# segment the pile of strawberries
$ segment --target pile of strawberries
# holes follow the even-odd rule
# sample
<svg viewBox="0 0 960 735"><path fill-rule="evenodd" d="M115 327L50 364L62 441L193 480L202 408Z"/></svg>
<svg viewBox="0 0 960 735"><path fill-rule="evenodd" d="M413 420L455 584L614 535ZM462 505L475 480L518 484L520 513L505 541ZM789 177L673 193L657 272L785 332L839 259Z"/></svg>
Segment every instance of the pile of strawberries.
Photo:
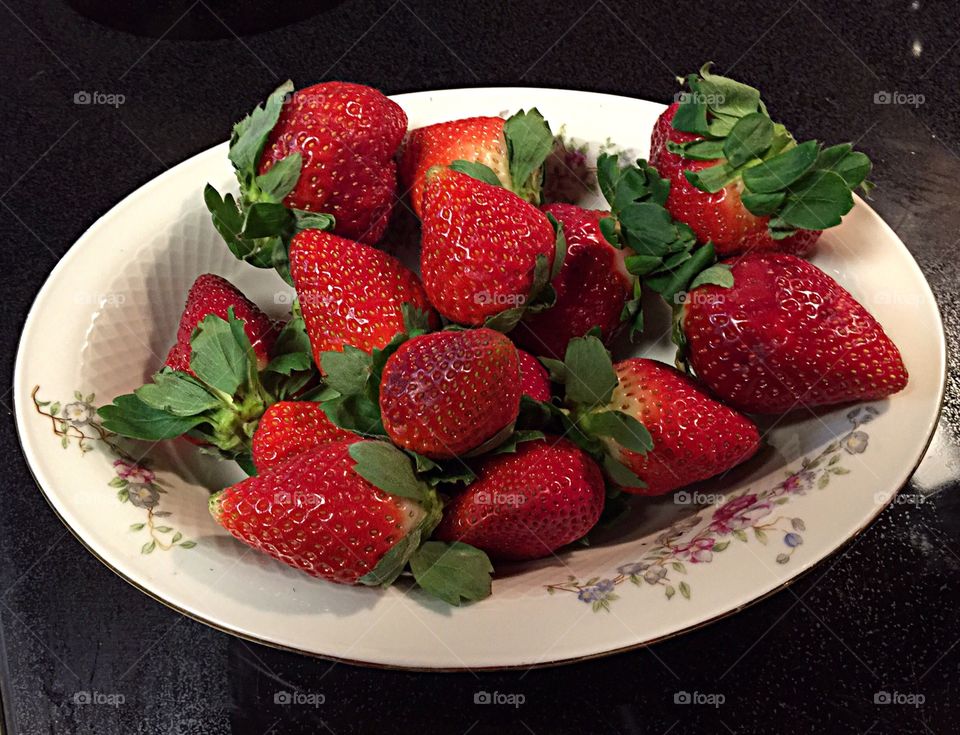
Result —
<svg viewBox="0 0 960 735"><path fill-rule="evenodd" d="M654 126L650 162L600 155L595 174L610 211L592 211L568 202L543 203L545 161L556 145L548 124L536 109L501 118L474 117L411 130L402 108L372 88L332 81L294 92L289 82L234 128L229 155L240 184L239 196L204 191L214 224L235 256L261 268L275 268L297 291L290 315L276 324L225 279L206 273L191 288L175 344L154 380L100 410L105 426L120 435L153 441L183 436L203 450L238 462L251 477L211 496L210 513L236 538L312 575L343 584L389 585L408 569L422 589L454 605L490 594L491 561L547 557L614 517L624 494L656 496L724 473L755 455L762 439L748 414L768 414L889 396L907 385L900 353L872 316L829 276L800 257L853 206L852 190L868 187L869 159L849 146L797 141L770 117L756 89L711 73L709 65L686 79L688 89ZM643 333L643 292L659 294L674 308L679 369L643 357L614 361L609 350ZM399 205L420 218L420 277L390 254L392 213Z"/></svg>

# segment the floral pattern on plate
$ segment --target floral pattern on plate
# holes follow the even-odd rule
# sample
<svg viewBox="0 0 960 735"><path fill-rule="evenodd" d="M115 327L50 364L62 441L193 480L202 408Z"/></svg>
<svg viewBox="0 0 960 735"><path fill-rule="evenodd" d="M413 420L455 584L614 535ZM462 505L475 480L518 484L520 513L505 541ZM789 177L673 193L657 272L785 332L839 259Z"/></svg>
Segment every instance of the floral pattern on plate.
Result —
<svg viewBox="0 0 960 735"><path fill-rule="evenodd" d="M751 534L759 544L770 546L772 540L777 550L774 561L786 565L804 542L805 523L802 518L781 512L793 496L804 495L812 489L823 490L829 486L833 477L849 474L850 470L842 465L844 458L866 452L871 437L861 427L874 419L879 413L874 406L856 407L846 415L852 426L846 434L830 443L814 456L802 458L798 469L788 472L784 481L758 492L748 489L729 497L705 517L700 512L676 522L656 537L653 547L638 561L622 564L608 577L596 577L583 581L571 576L564 582L545 586L549 593L572 592L580 602L591 605L593 611L609 611L611 603L618 599L617 588L627 581L635 585L660 587L669 600L678 593L687 600L691 598L691 585L676 575L688 575L689 567L710 563L734 541L748 543Z"/></svg>
<svg viewBox="0 0 960 735"><path fill-rule="evenodd" d="M113 456L112 477L107 484L115 489L118 500L146 511L146 520L129 525L129 532L141 533L145 531L149 537L141 546L141 554L149 554L158 549L167 551L175 547L189 549L196 546L196 541L185 539L181 532L165 524L172 513L159 509L161 496L167 492L162 481L151 468L147 458L135 459L120 443L119 438L100 424L94 403L95 395L76 391L72 402L42 400L38 399L39 385L30 393L37 414L50 421L52 430L65 450L75 445L83 455L90 452L98 445L105 449L108 456Z"/></svg>

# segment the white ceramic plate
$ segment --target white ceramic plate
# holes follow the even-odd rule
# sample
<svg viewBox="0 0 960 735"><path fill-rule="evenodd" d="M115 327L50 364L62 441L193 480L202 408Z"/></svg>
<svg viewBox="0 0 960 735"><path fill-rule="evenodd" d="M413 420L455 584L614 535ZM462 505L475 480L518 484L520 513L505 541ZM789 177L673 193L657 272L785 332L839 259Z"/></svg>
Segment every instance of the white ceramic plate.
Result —
<svg viewBox="0 0 960 735"><path fill-rule="evenodd" d="M287 309L287 291L277 276L235 261L214 232L200 196L205 183L233 189L224 144L184 162L129 196L92 226L54 269L32 308L23 333L14 380L17 422L26 457L45 496L64 522L97 557L137 587L183 613L236 635L312 654L370 664L441 669L526 666L575 660L641 645L713 620L781 587L858 533L888 504L919 462L936 422L942 397L945 353L941 321L930 290L909 252L886 224L860 199L841 225L824 236L814 262L842 283L875 314L902 351L911 378L907 389L890 400L770 422L769 449L727 477L679 495L638 503L632 518L601 544L502 571L487 601L453 610L401 585L386 591L338 586L309 578L245 547L220 529L207 514L207 493L239 477L239 472L178 442L149 449L150 470L127 465L87 420L89 403L100 404L139 385L160 363L173 339L186 291L196 276L210 270L231 279L262 306L278 314ZM554 126L577 140L614 141L622 149L643 155L660 104L613 96L548 89L470 89L398 95L413 128L437 121L537 106ZM648 315L647 336L635 352L671 361L667 312ZM30 396L38 385L37 400L60 403L37 406ZM67 423L49 417L55 407Z"/></svg>

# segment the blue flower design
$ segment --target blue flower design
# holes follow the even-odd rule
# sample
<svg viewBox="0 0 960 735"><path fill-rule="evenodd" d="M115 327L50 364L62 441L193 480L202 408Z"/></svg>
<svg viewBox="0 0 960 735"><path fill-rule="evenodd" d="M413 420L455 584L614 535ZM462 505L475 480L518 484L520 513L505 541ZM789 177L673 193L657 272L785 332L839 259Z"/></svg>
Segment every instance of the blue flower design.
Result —
<svg viewBox="0 0 960 735"><path fill-rule="evenodd" d="M791 532L784 535L784 543L788 546L792 548L799 546L803 543L803 538L798 534Z"/></svg>
<svg viewBox="0 0 960 735"><path fill-rule="evenodd" d="M614 591L615 585L613 581L608 579L604 579L591 586L582 588L578 594L578 599L586 603L591 603L603 601Z"/></svg>

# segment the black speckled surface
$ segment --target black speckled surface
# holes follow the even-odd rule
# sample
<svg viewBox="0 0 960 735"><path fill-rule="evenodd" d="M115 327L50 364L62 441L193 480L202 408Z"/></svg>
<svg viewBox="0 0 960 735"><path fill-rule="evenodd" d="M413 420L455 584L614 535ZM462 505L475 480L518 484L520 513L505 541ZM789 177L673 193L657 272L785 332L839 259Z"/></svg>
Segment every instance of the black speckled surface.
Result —
<svg viewBox="0 0 960 735"><path fill-rule="evenodd" d="M468 3L349 0L298 24L239 39L189 41L177 32L160 41L104 27L51 0L3 0L0 4L0 48L3 54L0 237L2 436L0 530L0 684L6 728L12 733L207 733L378 732L520 733L603 732L646 733L954 733L960 731L960 633L956 609L960 584L960 406L956 374L949 374L943 419L927 457L905 493L923 493L926 503L893 505L853 543L785 590L729 619L644 650L546 671L444 675L375 671L333 664L245 643L175 614L117 578L73 539L44 503L17 448L9 393L16 342L33 296L56 261L101 213L164 169L226 138L229 123L288 75L303 84L330 78L354 79L393 92L472 85L520 84L582 88L666 101L674 91L673 73L687 73L707 58L762 86L772 111L802 137L858 141L876 162L874 206L909 246L940 300L954 364L960 330L960 207L960 101L960 36L955 3L904 0L854 3L802 0L791 3L540 2ZM93 89L127 95L121 108L72 105L75 91ZM294 688L325 695L323 706L276 706L273 693ZM723 693L727 701L717 708L674 705L677 690ZM520 708L474 705L477 690L524 694ZM124 695L121 706L78 706L72 696L82 689ZM876 91L925 95L918 108L873 104ZM923 706L873 704L880 689L924 696ZM215 23L209 12L194 23Z"/></svg>

